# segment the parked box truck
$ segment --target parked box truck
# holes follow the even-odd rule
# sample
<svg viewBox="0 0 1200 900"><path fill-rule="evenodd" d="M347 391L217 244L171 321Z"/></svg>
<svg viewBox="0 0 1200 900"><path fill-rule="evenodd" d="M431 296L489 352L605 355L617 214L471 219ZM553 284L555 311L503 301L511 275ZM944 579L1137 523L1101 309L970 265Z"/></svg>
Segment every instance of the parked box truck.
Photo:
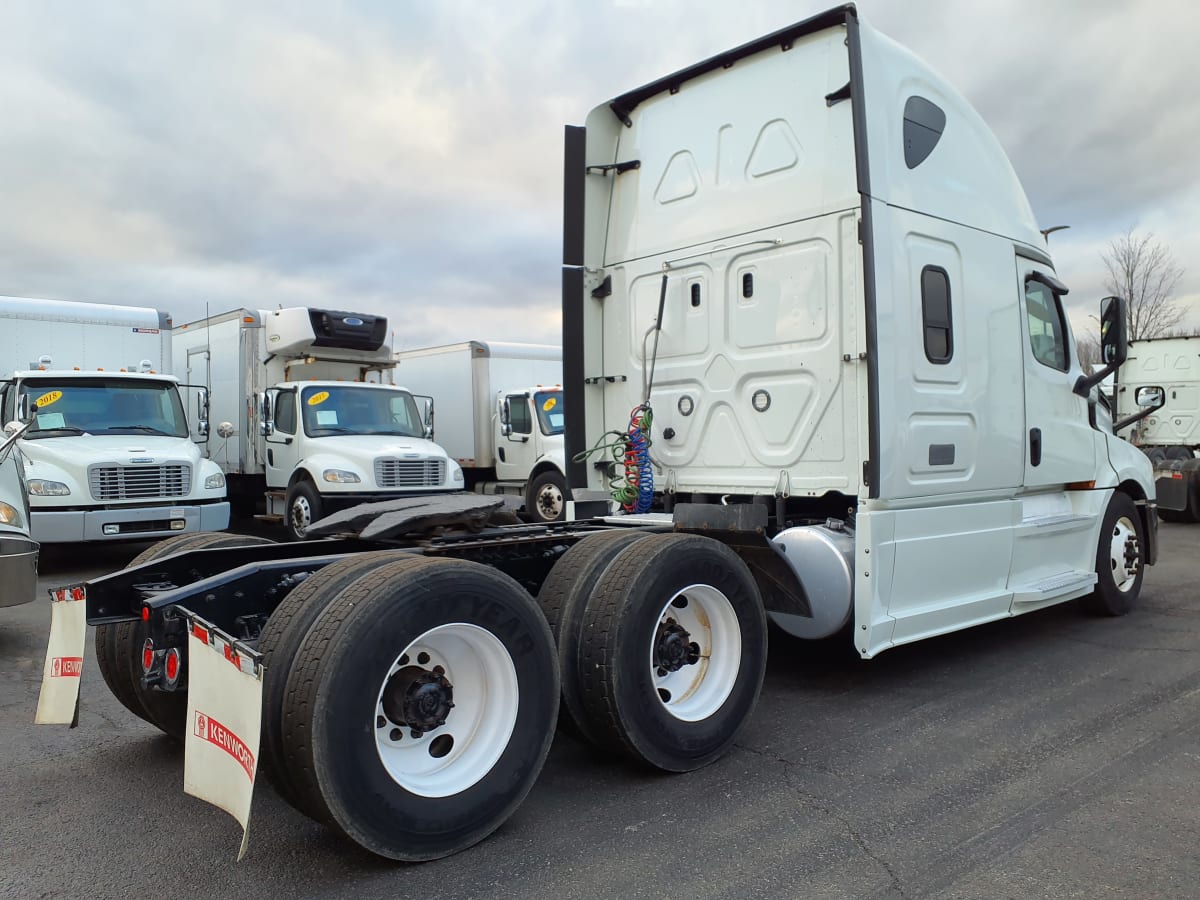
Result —
<svg viewBox="0 0 1200 900"><path fill-rule="evenodd" d="M190 435L180 381L171 374L170 317L159 310L88 303L4 297L0 298L0 355L9 371L0 387L3 421L31 420L20 442L31 505L33 538L41 543L154 538L176 533L226 529L229 518L224 477L217 466L203 458L196 441L205 441L204 391L187 393L194 412Z"/></svg>
<svg viewBox="0 0 1200 900"><path fill-rule="evenodd" d="M1165 393L1163 407L1141 421L1131 429L1129 440L1144 451L1155 465L1161 511L1164 518L1177 521L1196 521L1200 516L1200 461L1194 452L1200 448L1200 336L1137 340L1130 342L1128 359L1120 371L1115 390L1117 415L1128 416L1138 412L1136 394L1146 385L1161 386Z"/></svg>
<svg viewBox="0 0 1200 900"><path fill-rule="evenodd" d="M559 346L496 342L470 341L448 345L397 352L395 378L410 389L433 398L440 413L435 422L435 439L462 466L467 488L480 492L513 495L522 498L528 517L538 522L562 519L566 505L565 459L562 438L565 418L561 381L562 354Z"/></svg>
<svg viewBox="0 0 1200 900"><path fill-rule="evenodd" d="M1114 297L1102 302L1104 373L1084 374L1075 355L1060 282L1020 184L995 138L962 97L922 61L860 22L853 6L842 6L615 97L566 132L563 347L568 477L577 513L595 495L606 514L612 491L631 514L509 527L354 512L312 530L338 537L285 546L200 546L198 535L160 544L128 570L75 587L106 651L101 672L122 692L132 666L146 675L126 705L186 741L185 760L220 783L193 788L213 800L235 796L245 825L254 768L225 763L229 746L259 748L273 785L291 804L377 854L406 861L441 857L479 841L506 819L529 790L547 754L561 703L579 734L602 752L671 773L693 770L728 752L754 709L766 668L768 616L800 639L841 636L865 659L905 643L1075 600L1089 613L1116 617L1133 609L1156 550L1157 519L1150 462L1093 415L1099 381L1125 359L1125 303ZM1144 413L1162 400L1143 389Z"/></svg>
<svg viewBox="0 0 1200 900"><path fill-rule="evenodd" d="M427 437L428 424L412 393L402 387L382 383L382 375L393 367L385 317L320 309L292 308L273 310L240 309L175 327L172 337L177 364L189 379L208 386L216 433L207 450L228 479L232 498L247 512L258 497L264 497L266 518L283 525L290 537L300 540L311 523L348 505L403 496L463 489L462 468Z"/></svg>

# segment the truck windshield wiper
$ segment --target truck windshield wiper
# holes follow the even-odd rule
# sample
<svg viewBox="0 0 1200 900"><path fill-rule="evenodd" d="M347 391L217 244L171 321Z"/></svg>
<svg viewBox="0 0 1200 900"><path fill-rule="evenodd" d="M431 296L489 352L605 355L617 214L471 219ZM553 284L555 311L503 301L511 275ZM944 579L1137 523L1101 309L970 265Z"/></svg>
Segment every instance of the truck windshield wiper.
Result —
<svg viewBox="0 0 1200 900"><path fill-rule="evenodd" d="M339 434L358 434L359 432L354 429L338 426L318 426L313 429L314 433L319 432L323 432Z"/></svg>
<svg viewBox="0 0 1200 900"><path fill-rule="evenodd" d="M60 433L65 433L81 435L88 433L76 426L63 426L57 427L32 429L26 432L24 436L27 439L49 436Z"/></svg>
<svg viewBox="0 0 1200 900"><path fill-rule="evenodd" d="M165 436L175 436L168 432L146 425L116 425L112 426L108 426L105 430L110 432L118 430L129 430Z"/></svg>

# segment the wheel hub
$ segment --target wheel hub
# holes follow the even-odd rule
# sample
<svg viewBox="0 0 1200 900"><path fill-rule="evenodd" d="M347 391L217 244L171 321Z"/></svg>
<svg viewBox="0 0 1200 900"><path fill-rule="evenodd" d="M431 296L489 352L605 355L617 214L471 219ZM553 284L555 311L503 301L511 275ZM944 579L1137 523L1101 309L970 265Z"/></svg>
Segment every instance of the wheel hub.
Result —
<svg viewBox="0 0 1200 900"><path fill-rule="evenodd" d="M382 702L385 715L393 723L402 724L422 733L432 731L444 725L453 705L453 686L442 674L416 666L407 666L394 673L389 679L383 693Z"/></svg>
<svg viewBox="0 0 1200 900"><path fill-rule="evenodd" d="M699 661L700 649L697 643L693 642L688 631L672 618L667 618L659 624L655 642L655 664L657 668L666 672L677 672L686 665L694 665Z"/></svg>

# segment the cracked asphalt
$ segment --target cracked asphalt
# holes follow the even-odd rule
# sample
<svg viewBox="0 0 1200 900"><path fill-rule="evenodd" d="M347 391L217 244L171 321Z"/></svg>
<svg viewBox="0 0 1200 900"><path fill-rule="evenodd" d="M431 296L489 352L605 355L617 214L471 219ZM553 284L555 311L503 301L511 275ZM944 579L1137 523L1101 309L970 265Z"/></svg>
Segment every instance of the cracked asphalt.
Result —
<svg viewBox="0 0 1200 900"><path fill-rule="evenodd" d="M264 786L256 796L248 857L235 864L240 830L226 814L182 794L182 749L127 712L106 692L92 657L85 659L81 721L77 729L32 726L49 617L45 600L0 613L0 897L135 897L207 894L266 896L619 898L700 897L1143 897L1200 895L1200 600L1195 589L1200 525L1163 525L1162 562L1148 573L1139 607L1125 619L1090 620L1068 605L889 651L867 663L839 647L798 643L773 633L766 686L756 713L731 753L702 772L667 777L604 759L566 734L558 735L548 763L529 798L510 821L482 845L450 859L414 867L382 862L295 813ZM108 547L46 554L43 587L94 575L123 564L140 546Z"/></svg>

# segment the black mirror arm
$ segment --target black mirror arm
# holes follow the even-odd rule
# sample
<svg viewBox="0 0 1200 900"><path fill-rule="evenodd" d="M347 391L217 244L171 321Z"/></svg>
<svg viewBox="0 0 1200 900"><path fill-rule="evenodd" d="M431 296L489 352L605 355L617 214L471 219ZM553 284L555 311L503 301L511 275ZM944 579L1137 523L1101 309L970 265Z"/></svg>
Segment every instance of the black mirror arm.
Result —
<svg viewBox="0 0 1200 900"><path fill-rule="evenodd" d="M1074 393L1085 398L1089 396L1092 389L1120 367L1121 362L1115 362L1108 365L1103 369L1090 375L1080 375L1072 388Z"/></svg>

